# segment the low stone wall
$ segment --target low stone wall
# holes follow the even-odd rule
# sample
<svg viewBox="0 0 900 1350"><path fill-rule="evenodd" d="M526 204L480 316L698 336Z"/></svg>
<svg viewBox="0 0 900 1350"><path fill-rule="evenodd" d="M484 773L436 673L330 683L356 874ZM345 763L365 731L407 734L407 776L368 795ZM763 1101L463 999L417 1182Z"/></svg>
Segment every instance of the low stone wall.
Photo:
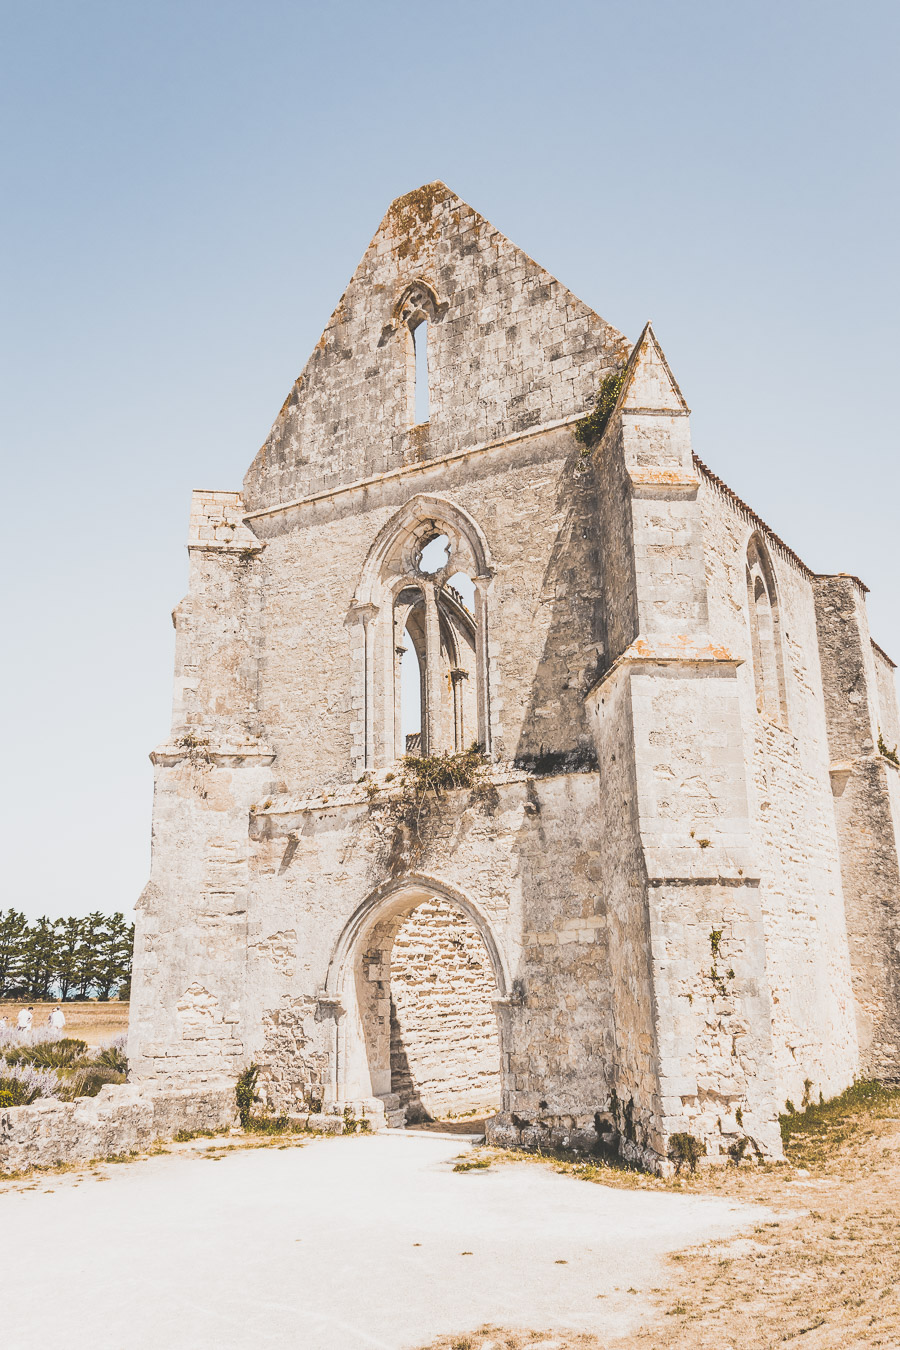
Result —
<svg viewBox="0 0 900 1350"><path fill-rule="evenodd" d="M65 1102L42 1098L28 1106L0 1110L0 1175L37 1167L85 1161L147 1149L157 1140L171 1139L180 1131L227 1128L237 1122L234 1084L227 1080L194 1089L155 1088L150 1085L105 1085L96 1097Z"/></svg>
<svg viewBox="0 0 900 1350"><path fill-rule="evenodd" d="M601 1157L619 1157L626 1163L645 1171L665 1177L671 1177L675 1171L674 1164L653 1150L626 1139L614 1129L611 1118L606 1114L595 1116L593 1123L571 1117L568 1125L525 1120L515 1114L500 1112L485 1121L485 1142L492 1147L531 1152L558 1152Z"/></svg>

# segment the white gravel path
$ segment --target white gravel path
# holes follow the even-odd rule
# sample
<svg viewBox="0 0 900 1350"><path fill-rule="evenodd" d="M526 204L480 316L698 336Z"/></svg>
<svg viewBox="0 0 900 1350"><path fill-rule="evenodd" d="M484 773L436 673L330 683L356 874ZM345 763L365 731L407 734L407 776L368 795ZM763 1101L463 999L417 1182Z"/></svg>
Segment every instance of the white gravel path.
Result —
<svg viewBox="0 0 900 1350"><path fill-rule="evenodd" d="M712 1198L603 1188L528 1163L454 1174L453 1161L467 1146L454 1140L411 1134L316 1141L304 1148L236 1151L217 1162L201 1156L160 1156L126 1166L103 1165L98 1176L68 1174L42 1180L35 1189L5 1188L0 1193L0 1342L14 1350L263 1350L407 1350L439 1334L474 1329L486 1322L528 1329L577 1329L618 1336L651 1315L643 1291L665 1284L662 1254L736 1231L769 1216L765 1211Z"/></svg>

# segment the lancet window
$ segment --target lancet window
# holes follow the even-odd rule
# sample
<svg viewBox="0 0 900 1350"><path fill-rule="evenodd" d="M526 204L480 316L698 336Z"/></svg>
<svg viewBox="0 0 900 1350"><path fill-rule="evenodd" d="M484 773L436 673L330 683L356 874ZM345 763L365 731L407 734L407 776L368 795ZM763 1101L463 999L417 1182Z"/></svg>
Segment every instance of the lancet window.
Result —
<svg viewBox="0 0 900 1350"><path fill-rule="evenodd" d="M439 304L434 292L427 282L418 279L409 283L402 292L394 308L395 323L406 349L406 419L409 426L419 425L429 422L431 414L431 362L430 339L434 323L441 318L447 306Z"/></svg>
<svg viewBox="0 0 900 1350"><path fill-rule="evenodd" d="M758 535L754 535L748 547L746 575L748 598L752 658L756 695L757 710L773 720L786 725L786 704L780 617L774 573L768 551Z"/></svg>

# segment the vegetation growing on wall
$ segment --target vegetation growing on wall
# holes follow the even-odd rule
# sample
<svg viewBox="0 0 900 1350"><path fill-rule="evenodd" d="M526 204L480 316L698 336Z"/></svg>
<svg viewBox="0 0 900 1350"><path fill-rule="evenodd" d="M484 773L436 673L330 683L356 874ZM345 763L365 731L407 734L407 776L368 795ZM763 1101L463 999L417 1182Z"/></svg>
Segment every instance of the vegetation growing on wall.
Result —
<svg viewBox="0 0 900 1350"><path fill-rule="evenodd" d="M370 802L395 821L401 833L406 835L413 853L420 851L427 824L448 792L463 789L487 792L490 786L484 774L489 762L478 743L473 743L467 750L453 754L447 753L430 756L405 755L401 760L399 776L388 775L384 782L390 791L381 798L379 785L371 781L366 784Z"/></svg>
<svg viewBox="0 0 900 1350"><path fill-rule="evenodd" d="M370 779L365 782L370 804L384 823L394 827L383 836L388 848L386 863L389 869L411 865L421 859L430 836L430 827L446 809L444 800L449 792L467 789L487 800L493 789L486 771L489 761L478 744L474 742L467 750L453 754L423 755L406 755L401 759L399 773L386 775L382 786Z"/></svg>
<svg viewBox="0 0 900 1350"><path fill-rule="evenodd" d="M0 915L0 998L25 1000L37 1002L97 999L105 1001L116 995L121 999L129 998L135 926L126 924L120 911L108 917L97 911L83 918L69 917L51 921L46 915L29 924L23 913L10 909Z"/></svg>
<svg viewBox="0 0 900 1350"><path fill-rule="evenodd" d="M895 745L891 750L888 746L879 727L878 740L878 750L881 755L895 765L900 766L900 758L898 758L898 747Z"/></svg>
<svg viewBox="0 0 900 1350"><path fill-rule="evenodd" d="M574 430L575 439L584 447L583 453L588 453L602 438L616 404L625 381L625 370L608 376L603 380L595 397L593 409L588 415L575 423Z"/></svg>

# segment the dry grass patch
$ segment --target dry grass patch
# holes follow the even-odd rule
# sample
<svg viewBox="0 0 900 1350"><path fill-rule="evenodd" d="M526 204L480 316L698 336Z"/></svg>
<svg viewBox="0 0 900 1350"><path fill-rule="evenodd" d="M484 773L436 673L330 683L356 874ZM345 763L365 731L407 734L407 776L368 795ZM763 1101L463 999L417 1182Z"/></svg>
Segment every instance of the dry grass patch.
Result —
<svg viewBox="0 0 900 1350"><path fill-rule="evenodd" d="M525 1331L505 1330L495 1327L485 1326L474 1332L443 1337L431 1342L422 1350L606 1350L608 1342L587 1333L554 1333L543 1331Z"/></svg>

